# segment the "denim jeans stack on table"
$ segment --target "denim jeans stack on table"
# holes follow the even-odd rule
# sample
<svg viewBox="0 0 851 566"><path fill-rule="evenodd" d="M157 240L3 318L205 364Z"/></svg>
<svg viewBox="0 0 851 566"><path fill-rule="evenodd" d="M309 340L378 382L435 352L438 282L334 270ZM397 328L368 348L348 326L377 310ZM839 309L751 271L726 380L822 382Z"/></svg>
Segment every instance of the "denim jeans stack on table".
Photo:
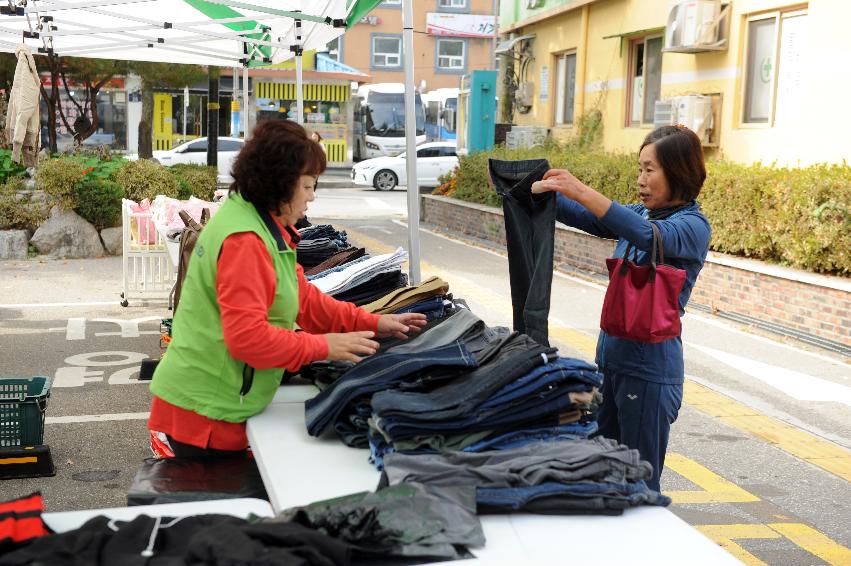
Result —
<svg viewBox="0 0 851 566"><path fill-rule="evenodd" d="M301 238L296 249L298 263L306 269L313 268L342 251L350 248L345 231L338 231L328 224L311 226L298 231Z"/></svg>
<svg viewBox="0 0 851 566"><path fill-rule="evenodd" d="M520 511L554 514L621 514L624 509L640 505L670 505L670 499L647 487L646 482L652 475L652 465L640 459L639 452L609 439L597 437L589 439L534 443L515 448L477 453L407 454L395 453L386 455L381 485L396 485L409 483L458 488L464 486L475 491L478 513L502 513Z"/></svg>
<svg viewBox="0 0 851 566"><path fill-rule="evenodd" d="M602 377L591 364L576 359L558 358L544 363L541 351L527 350L529 338L524 335L515 335L490 363L486 363L463 378L459 378L429 392L386 391L375 394L372 400L373 412L369 437L374 464L380 469L383 455L396 450L408 452L430 452L450 446L467 452L506 449L540 441L552 441L587 437L597 431L590 411L593 394L601 385ZM485 431L486 435L476 434Z"/></svg>

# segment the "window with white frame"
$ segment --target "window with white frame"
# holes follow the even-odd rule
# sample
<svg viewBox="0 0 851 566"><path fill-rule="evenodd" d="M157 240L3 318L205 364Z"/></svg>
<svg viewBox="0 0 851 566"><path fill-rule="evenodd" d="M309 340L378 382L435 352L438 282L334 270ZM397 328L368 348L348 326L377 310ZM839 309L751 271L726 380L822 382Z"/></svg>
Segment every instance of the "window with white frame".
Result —
<svg viewBox="0 0 851 566"><path fill-rule="evenodd" d="M439 0L437 5L441 8L460 9L466 8L467 4L467 0Z"/></svg>
<svg viewBox="0 0 851 566"><path fill-rule="evenodd" d="M401 4L401 0L384 0L381 4L381 6L400 6Z"/></svg>
<svg viewBox="0 0 851 566"><path fill-rule="evenodd" d="M751 17L748 21L742 123L747 124L760 124L771 125L794 117L800 107L801 90L803 85L804 56L807 40L807 13L805 9L786 12L774 12Z"/></svg>
<svg viewBox="0 0 851 566"><path fill-rule="evenodd" d="M575 122L573 115L575 96L576 62L576 53L569 53L557 56L557 60L556 69L557 73L556 80L556 90L555 125L571 125Z"/></svg>
<svg viewBox="0 0 851 566"><path fill-rule="evenodd" d="M437 44L438 58L438 68L449 70L461 70L465 68L465 41L453 39L438 39Z"/></svg>
<svg viewBox="0 0 851 566"><path fill-rule="evenodd" d="M629 60L630 70L627 94L627 126L635 126L653 123L656 101L660 100L661 87L662 52L663 42L662 36L650 36L633 40L629 44L630 55Z"/></svg>
<svg viewBox="0 0 851 566"><path fill-rule="evenodd" d="M401 38L389 36L376 36L372 38L372 63L373 67L399 67L401 64Z"/></svg>

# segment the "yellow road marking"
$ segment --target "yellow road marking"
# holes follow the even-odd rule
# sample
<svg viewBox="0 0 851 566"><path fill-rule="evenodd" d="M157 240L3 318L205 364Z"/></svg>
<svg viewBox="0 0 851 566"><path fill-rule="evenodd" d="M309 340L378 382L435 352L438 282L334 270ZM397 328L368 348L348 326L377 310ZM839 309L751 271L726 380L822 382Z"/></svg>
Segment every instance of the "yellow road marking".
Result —
<svg viewBox="0 0 851 566"><path fill-rule="evenodd" d="M757 524L732 524L730 525L708 525L694 526L701 532L742 562L750 566L769 566L759 559L735 542L734 539L778 539L782 536L765 525Z"/></svg>
<svg viewBox="0 0 851 566"><path fill-rule="evenodd" d="M703 525L694 527L745 564L752 566L769 566L759 559L735 542L734 539L778 539L782 536L765 525L755 524L734 524L730 525Z"/></svg>
<svg viewBox="0 0 851 566"><path fill-rule="evenodd" d="M832 565L838 566L851 564L851 550L833 541L818 531L807 525L795 523L773 523L768 526L780 533L795 544Z"/></svg>
<svg viewBox="0 0 851 566"><path fill-rule="evenodd" d="M691 381L686 381L684 389L684 401L691 406L708 415L717 418L723 423L761 439L787 453L804 460L847 481L851 481L851 452L799 429L762 414L755 410L730 398L713 391L706 387Z"/></svg>
<svg viewBox="0 0 851 566"><path fill-rule="evenodd" d="M665 495L670 496L675 504L696 503L700 504L711 503L742 503L759 501L760 499L698 463L678 453L667 453L665 461L665 467L684 477L704 489L703 490L685 491L665 491Z"/></svg>
<svg viewBox="0 0 851 566"><path fill-rule="evenodd" d="M35 463L38 461L37 457L13 457L11 458L4 458L0 459L0 465L12 464L16 464Z"/></svg>
<svg viewBox="0 0 851 566"><path fill-rule="evenodd" d="M851 550L839 544L807 525L798 523L772 523L767 525L759 524L698 525L694 527L732 554L741 561L751 566L765 566L765 563L733 541L735 540L772 539L785 538L804 550L833 566L843 566L851 564Z"/></svg>

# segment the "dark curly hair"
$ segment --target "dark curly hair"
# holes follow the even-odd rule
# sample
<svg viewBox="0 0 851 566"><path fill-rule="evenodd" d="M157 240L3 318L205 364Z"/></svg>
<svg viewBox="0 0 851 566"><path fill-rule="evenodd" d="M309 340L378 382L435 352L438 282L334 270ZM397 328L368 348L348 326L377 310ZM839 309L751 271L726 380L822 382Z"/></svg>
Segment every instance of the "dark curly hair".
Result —
<svg viewBox="0 0 851 566"><path fill-rule="evenodd" d="M275 119L267 119L259 122L255 128L252 136L245 144L234 163L231 173L234 180L229 190L239 193L244 199L265 210L273 210L280 213L280 206L291 201L297 183L301 175L320 175L326 170L326 156L320 145L310 139L305 129L295 122Z"/></svg>
<svg viewBox="0 0 851 566"><path fill-rule="evenodd" d="M661 126L655 129L647 135L639 151L643 150L647 145L653 144L656 154L656 159L661 167L670 188L673 199L688 202L697 198L706 178L706 172L701 141L693 131L681 125L675 126Z"/></svg>

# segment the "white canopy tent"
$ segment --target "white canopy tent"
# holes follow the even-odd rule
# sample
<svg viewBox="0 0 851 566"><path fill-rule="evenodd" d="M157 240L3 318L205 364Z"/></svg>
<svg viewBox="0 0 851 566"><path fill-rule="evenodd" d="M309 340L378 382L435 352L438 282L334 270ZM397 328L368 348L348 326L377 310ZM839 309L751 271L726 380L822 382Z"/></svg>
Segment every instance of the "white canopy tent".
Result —
<svg viewBox="0 0 851 566"><path fill-rule="evenodd" d="M303 120L302 51L321 48L360 21L380 0L134 0L0 0L0 51L12 52L23 42L35 53L82 57L206 65L221 67L243 67L243 93L247 101L247 69L296 58L296 87L299 123ZM408 192L410 273L412 282L419 282L419 206L415 158L408 160ZM411 0L404 0L404 51L406 59L406 123L414 125L413 41ZM415 127L406 128L408 156L415 156ZM242 122L247 125L245 104Z"/></svg>

